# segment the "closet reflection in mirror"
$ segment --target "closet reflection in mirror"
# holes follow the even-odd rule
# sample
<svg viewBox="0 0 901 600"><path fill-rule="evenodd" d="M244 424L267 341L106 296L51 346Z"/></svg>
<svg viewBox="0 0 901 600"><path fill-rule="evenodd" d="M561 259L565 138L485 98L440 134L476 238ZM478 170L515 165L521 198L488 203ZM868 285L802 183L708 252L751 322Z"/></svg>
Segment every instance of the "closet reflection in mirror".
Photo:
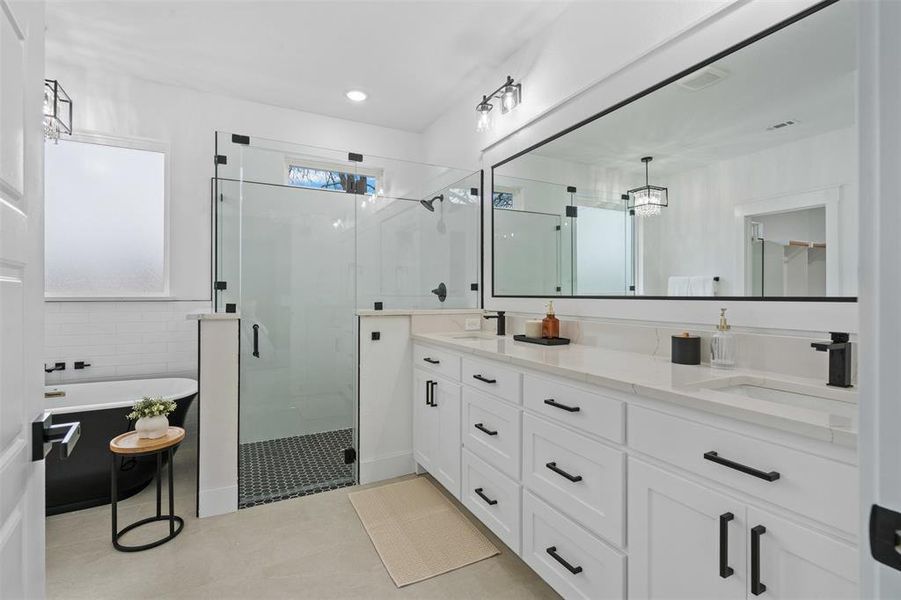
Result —
<svg viewBox="0 0 901 600"><path fill-rule="evenodd" d="M495 296L599 296L821 298L848 299L857 296L856 4L839 1L626 104L493 167L493 291Z"/></svg>

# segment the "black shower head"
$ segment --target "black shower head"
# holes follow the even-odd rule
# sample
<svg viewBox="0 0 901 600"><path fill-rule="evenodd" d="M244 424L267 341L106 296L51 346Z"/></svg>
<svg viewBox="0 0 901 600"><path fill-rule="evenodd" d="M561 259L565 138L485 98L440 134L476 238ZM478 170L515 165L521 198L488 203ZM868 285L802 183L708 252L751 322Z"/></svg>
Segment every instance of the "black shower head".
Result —
<svg viewBox="0 0 901 600"><path fill-rule="evenodd" d="M420 200L420 204L424 207L431 212L435 212L434 203L437 200L443 202L444 198L443 193L434 197L429 200Z"/></svg>

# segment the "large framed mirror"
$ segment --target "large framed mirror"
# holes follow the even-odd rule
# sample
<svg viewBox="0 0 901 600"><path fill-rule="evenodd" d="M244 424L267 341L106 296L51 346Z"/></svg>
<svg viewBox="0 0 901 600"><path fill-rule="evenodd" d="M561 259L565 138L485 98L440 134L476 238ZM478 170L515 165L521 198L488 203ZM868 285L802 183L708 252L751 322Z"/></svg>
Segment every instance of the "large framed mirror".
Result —
<svg viewBox="0 0 901 600"><path fill-rule="evenodd" d="M854 301L857 294L857 129L856 125L857 7L848 1L821 4L493 166L492 171L492 289L494 297L594 297Z"/></svg>

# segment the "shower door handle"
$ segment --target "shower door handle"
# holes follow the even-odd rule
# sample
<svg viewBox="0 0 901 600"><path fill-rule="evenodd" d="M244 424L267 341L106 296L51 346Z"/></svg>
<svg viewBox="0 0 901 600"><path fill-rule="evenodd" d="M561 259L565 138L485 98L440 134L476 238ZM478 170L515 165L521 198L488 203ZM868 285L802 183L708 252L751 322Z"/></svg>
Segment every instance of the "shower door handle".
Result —
<svg viewBox="0 0 901 600"><path fill-rule="evenodd" d="M259 348L259 325L255 323L252 327L253 331L253 348L252 355L258 358L260 357Z"/></svg>

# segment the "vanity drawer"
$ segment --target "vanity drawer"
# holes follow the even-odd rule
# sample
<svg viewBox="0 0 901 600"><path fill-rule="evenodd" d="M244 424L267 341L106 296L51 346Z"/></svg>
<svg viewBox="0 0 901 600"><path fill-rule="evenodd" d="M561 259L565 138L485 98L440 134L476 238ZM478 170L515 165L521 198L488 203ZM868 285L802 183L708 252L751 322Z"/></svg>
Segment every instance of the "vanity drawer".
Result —
<svg viewBox="0 0 901 600"><path fill-rule="evenodd" d="M521 374L517 371L499 364L495 362L469 358L462 359L462 381L480 390L494 394L516 404L521 404Z"/></svg>
<svg viewBox="0 0 901 600"><path fill-rule="evenodd" d="M520 476L521 450L521 413L520 408L464 387L463 401L463 445L488 463L513 478L518 480Z"/></svg>
<svg viewBox="0 0 901 600"><path fill-rule="evenodd" d="M471 512L517 554L520 554L521 532L521 489L519 484L504 475L464 448L462 455L462 502Z"/></svg>
<svg viewBox="0 0 901 600"><path fill-rule="evenodd" d="M429 346L423 346L418 344L414 344L413 355L414 366L421 367L435 372L456 381L460 381L460 373L461 357L445 350Z"/></svg>
<svg viewBox="0 0 901 600"><path fill-rule="evenodd" d="M618 443L624 443L624 403L620 401L563 384L526 374L523 380L523 401L525 407L534 411L595 435L607 438Z"/></svg>
<svg viewBox="0 0 901 600"><path fill-rule="evenodd" d="M637 450L767 501L797 512L850 533L858 530L857 467L769 442L651 410L632 406L629 410L629 445Z"/></svg>
<svg viewBox="0 0 901 600"><path fill-rule="evenodd" d="M600 599L625 599L625 583L626 557L600 541L546 503L529 492L523 491L522 559L552 587L565 598Z"/></svg>
<svg viewBox="0 0 901 600"><path fill-rule="evenodd" d="M624 515L625 455L619 451L545 420L525 413L523 417L523 484L581 524L620 547L624 544Z"/></svg>

